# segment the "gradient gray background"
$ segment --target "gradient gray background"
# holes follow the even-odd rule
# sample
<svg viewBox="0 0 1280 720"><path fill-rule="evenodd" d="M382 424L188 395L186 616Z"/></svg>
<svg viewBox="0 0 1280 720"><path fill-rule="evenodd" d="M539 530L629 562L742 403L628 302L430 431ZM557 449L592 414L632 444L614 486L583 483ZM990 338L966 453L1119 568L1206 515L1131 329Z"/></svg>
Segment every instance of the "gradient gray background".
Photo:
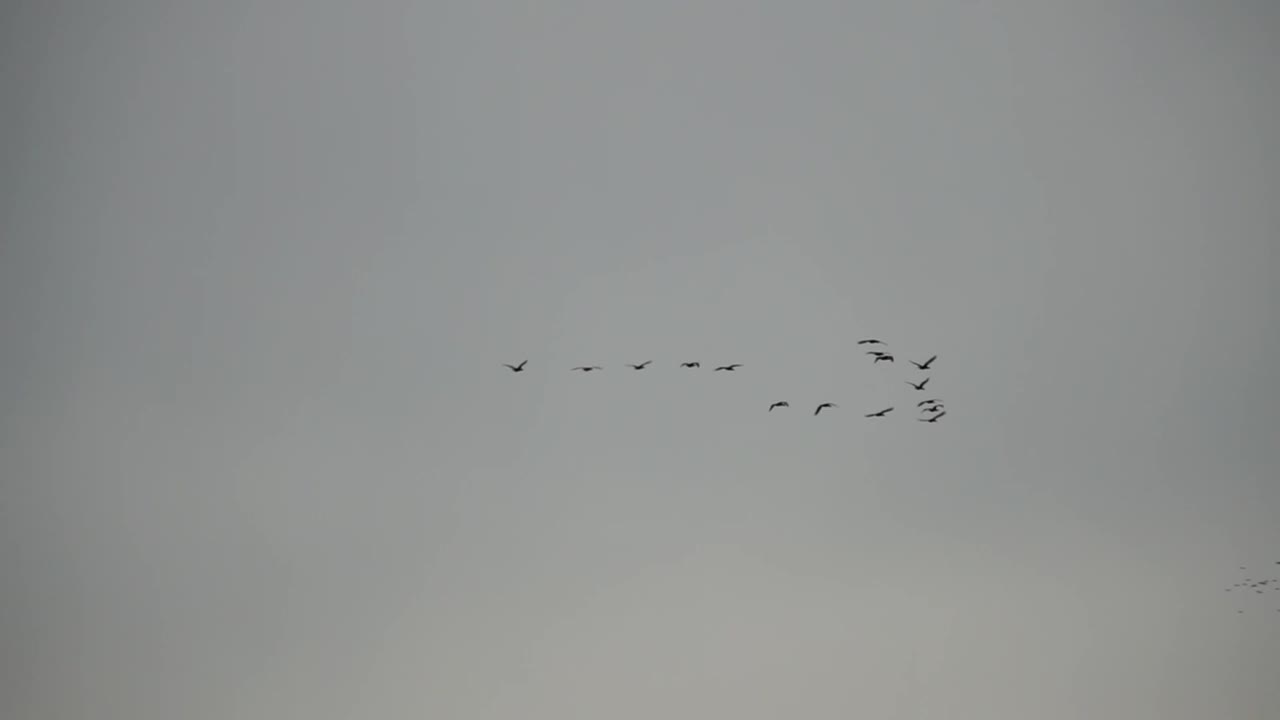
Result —
<svg viewBox="0 0 1280 720"><path fill-rule="evenodd" d="M1280 704L1280 593L1246 604L1222 591L1238 567L1280 561L1280 391L1276 280L1280 201L1280 15L1274 2L687 2L202 2L9 2L0 21L0 478L0 716L15 720L740 718L1224 719L1273 717ZM933 427L913 422L903 360L939 353L930 393L946 397L950 415ZM900 351L898 366L872 368L853 341L872 333ZM902 411L878 423L860 416L891 403ZM568 373L581 362L606 365L603 373ZM529 357L523 376L499 367ZM653 358L643 374L621 365Z"/></svg>

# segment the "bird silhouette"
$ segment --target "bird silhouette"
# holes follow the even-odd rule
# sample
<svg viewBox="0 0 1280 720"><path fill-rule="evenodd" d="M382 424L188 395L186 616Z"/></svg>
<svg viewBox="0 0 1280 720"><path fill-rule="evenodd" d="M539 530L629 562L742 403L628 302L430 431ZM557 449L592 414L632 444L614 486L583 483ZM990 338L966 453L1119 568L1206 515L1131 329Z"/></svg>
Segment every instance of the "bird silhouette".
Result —
<svg viewBox="0 0 1280 720"><path fill-rule="evenodd" d="M937 413L943 410L943 406L939 405L933 405L928 407L921 409L921 412Z"/></svg>
<svg viewBox="0 0 1280 720"><path fill-rule="evenodd" d="M770 413L774 408L783 407L790 407L789 402L785 401L780 401L774 403L770 405L769 409Z"/></svg>
<svg viewBox="0 0 1280 720"><path fill-rule="evenodd" d="M742 364L735 363L730 365L716 367L713 371L735 371L737 368L742 366Z"/></svg>
<svg viewBox="0 0 1280 720"><path fill-rule="evenodd" d="M646 361L639 364L628 364L628 366L636 370L642 370L646 368L652 361Z"/></svg>
<svg viewBox="0 0 1280 720"><path fill-rule="evenodd" d="M585 373L590 372L594 370L601 370L602 368L598 366L577 366L579 367L572 368L572 370L581 371Z"/></svg>
<svg viewBox="0 0 1280 720"><path fill-rule="evenodd" d="M920 422L935 423L942 417L946 415L946 411L943 411L932 417L928 418L923 418L919 419Z"/></svg>
<svg viewBox="0 0 1280 720"><path fill-rule="evenodd" d="M921 370L928 370L931 364L936 360L938 356L934 355L923 363L917 363L914 361L910 361L914 365Z"/></svg>
<svg viewBox="0 0 1280 720"><path fill-rule="evenodd" d="M877 363L881 361L885 361L894 362L894 356L889 354L880 354L874 358L873 363Z"/></svg>
<svg viewBox="0 0 1280 720"><path fill-rule="evenodd" d="M823 408L834 408L839 407L833 403L828 402L819 405L815 410L814 416L819 414Z"/></svg>
<svg viewBox="0 0 1280 720"><path fill-rule="evenodd" d="M700 362L694 361L690 362L682 362L679 367L686 368L700 368Z"/></svg>
<svg viewBox="0 0 1280 720"><path fill-rule="evenodd" d="M925 386L929 382L931 378L926 378L918 384L907 381L906 380L907 384L911 385L915 390L920 391L924 390Z"/></svg>
<svg viewBox="0 0 1280 720"><path fill-rule="evenodd" d="M919 407L930 404L940 403L942 399L938 398L934 398L932 399L924 400L917 403L918 408Z"/></svg>
<svg viewBox="0 0 1280 720"><path fill-rule="evenodd" d="M866 418L884 417L891 411L895 408L890 407L874 413L865 415Z"/></svg>
<svg viewBox="0 0 1280 720"><path fill-rule="evenodd" d="M872 350L865 353L865 354L873 356L882 356L886 354L885 352Z"/></svg>
<svg viewBox="0 0 1280 720"><path fill-rule="evenodd" d="M885 344L881 340L875 339L864 339L857 342L858 345L873 345L877 344L881 345Z"/></svg>
<svg viewBox="0 0 1280 720"><path fill-rule="evenodd" d="M526 360L517 365L504 364L504 366L509 368L513 372L522 372L524 369L524 367L528 361Z"/></svg>

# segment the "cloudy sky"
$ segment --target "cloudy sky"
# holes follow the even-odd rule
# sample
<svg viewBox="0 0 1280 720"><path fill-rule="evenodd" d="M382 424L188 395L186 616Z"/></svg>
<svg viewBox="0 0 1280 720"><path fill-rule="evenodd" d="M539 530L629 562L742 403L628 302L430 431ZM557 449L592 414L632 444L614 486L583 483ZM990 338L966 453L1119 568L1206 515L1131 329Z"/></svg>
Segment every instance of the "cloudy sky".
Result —
<svg viewBox="0 0 1280 720"><path fill-rule="evenodd" d="M1199 720L1273 717L1280 702L1280 594L1223 593L1243 573L1280 575L1280 381L1280 257L1280 11L1265 0L1021 0L518 2L67 0L8 3L0 15L0 506L0 715L17 720L197 720L798 718ZM949 414L934 426L916 422L915 400L942 396ZM909 364L938 353L926 394L909 389ZM857 338L883 338L899 361L872 366Z"/></svg>

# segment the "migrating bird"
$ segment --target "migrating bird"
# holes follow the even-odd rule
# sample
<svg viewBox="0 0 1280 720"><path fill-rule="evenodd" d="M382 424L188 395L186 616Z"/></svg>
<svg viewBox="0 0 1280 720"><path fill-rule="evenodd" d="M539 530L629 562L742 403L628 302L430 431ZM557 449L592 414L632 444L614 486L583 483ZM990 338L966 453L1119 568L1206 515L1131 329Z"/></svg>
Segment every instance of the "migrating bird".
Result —
<svg viewBox="0 0 1280 720"><path fill-rule="evenodd" d="M865 415L865 417L869 418L880 417L884 417L895 408L890 407L877 412Z"/></svg>
<svg viewBox="0 0 1280 720"><path fill-rule="evenodd" d="M713 371L735 371L737 368L742 366L742 364L735 363L730 365L716 367Z"/></svg>
<svg viewBox="0 0 1280 720"><path fill-rule="evenodd" d="M914 365L921 370L928 370L931 364L936 360L938 356L936 354L930 358L923 363L917 363L913 361L909 361Z"/></svg>
<svg viewBox="0 0 1280 720"><path fill-rule="evenodd" d="M941 403L943 401L939 398L930 399L921 401L916 405L919 407L926 405L931 404Z"/></svg>
<svg viewBox="0 0 1280 720"><path fill-rule="evenodd" d="M789 402L785 401L780 401L774 403L770 405L769 409L770 413L774 408L783 407L790 407Z"/></svg>
<svg viewBox="0 0 1280 720"><path fill-rule="evenodd" d="M875 356L882 356L886 354L886 353L879 351L871 350L873 351L868 351L864 354Z"/></svg>
<svg viewBox="0 0 1280 720"><path fill-rule="evenodd" d="M907 381L906 380L907 384L911 385L915 390L920 391L924 390L925 385L929 382L931 378L926 377L923 381L918 384Z"/></svg>
<svg viewBox="0 0 1280 720"><path fill-rule="evenodd" d="M884 361L894 362L894 356L889 354L882 353L878 355L874 358L873 363L877 363L883 360Z"/></svg>
<svg viewBox="0 0 1280 720"><path fill-rule="evenodd" d="M827 408L834 408L839 407L833 403L828 402L819 405L815 410L814 416L819 414L822 409Z"/></svg>
<svg viewBox="0 0 1280 720"><path fill-rule="evenodd" d="M682 362L679 367L686 368L700 368L700 362L694 361L690 362Z"/></svg>
<svg viewBox="0 0 1280 720"><path fill-rule="evenodd" d="M509 368L513 372L522 372L524 369L524 367L528 361L526 360L517 365L504 364L504 366Z"/></svg>
<svg viewBox="0 0 1280 720"><path fill-rule="evenodd" d="M571 369L584 372L590 372L594 370L601 370L602 368L598 366L579 366Z"/></svg>
<svg viewBox="0 0 1280 720"><path fill-rule="evenodd" d="M919 419L920 422L935 423L942 417L946 415L946 411L943 411L932 417L928 418L923 418Z"/></svg>
<svg viewBox="0 0 1280 720"><path fill-rule="evenodd" d="M881 345L885 344L881 340L875 339L864 339L857 342L858 345L872 345L877 344Z"/></svg>
<svg viewBox="0 0 1280 720"><path fill-rule="evenodd" d="M935 413L939 412L943 410L943 405L934 405L924 408L922 408L921 412L926 412Z"/></svg>
<svg viewBox="0 0 1280 720"><path fill-rule="evenodd" d="M628 366L636 370L642 370L646 368L652 361L646 361L639 364L628 364Z"/></svg>

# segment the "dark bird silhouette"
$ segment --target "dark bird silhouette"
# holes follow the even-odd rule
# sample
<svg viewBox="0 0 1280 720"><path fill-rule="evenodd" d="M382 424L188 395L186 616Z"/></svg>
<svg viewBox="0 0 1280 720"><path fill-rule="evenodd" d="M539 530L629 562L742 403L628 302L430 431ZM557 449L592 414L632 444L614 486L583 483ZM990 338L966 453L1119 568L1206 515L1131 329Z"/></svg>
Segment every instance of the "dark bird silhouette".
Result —
<svg viewBox="0 0 1280 720"><path fill-rule="evenodd" d="M774 403L770 405L769 409L770 413L774 408L783 407L790 407L789 402L785 401L780 401Z"/></svg>
<svg viewBox="0 0 1280 720"><path fill-rule="evenodd" d="M694 361L690 362L682 362L679 367L686 368L700 368L700 362Z"/></svg>
<svg viewBox="0 0 1280 720"><path fill-rule="evenodd" d="M522 372L524 369L524 367L528 361L526 360L517 365L504 364L504 366L509 368L513 372Z"/></svg>
<svg viewBox="0 0 1280 720"><path fill-rule="evenodd" d="M918 402L917 405L919 407L931 404L940 403L942 399L936 398L932 398L934 399L929 399Z"/></svg>
<svg viewBox="0 0 1280 720"><path fill-rule="evenodd" d="M881 361L885 361L894 362L894 356L889 354L880 354L874 358L873 363L877 363Z"/></svg>
<svg viewBox="0 0 1280 720"><path fill-rule="evenodd" d="M890 407L877 412L865 415L866 418L884 417L891 411L895 408Z"/></svg>
<svg viewBox="0 0 1280 720"><path fill-rule="evenodd" d="M943 410L943 406L939 405L934 405L922 409L921 412L937 413Z"/></svg>
<svg viewBox="0 0 1280 720"><path fill-rule="evenodd" d="M598 366L579 366L571 369L573 370L585 372L590 372L594 370L601 370L602 368Z"/></svg>
<svg viewBox="0 0 1280 720"><path fill-rule="evenodd" d="M865 354L873 356L882 356L887 353L880 351L871 350L873 351L866 351Z"/></svg>
<svg viewBox="0 0 1280 720"><path fill-rule="evenodd" d="M819 414L823 408L834 408L838 407L836 404L828 402L819 405L815 410L814 416Z"/></svg>
<svg viewBox="0 0 1280 720"><path fill-rule="evenodd" d="M646 361L639 364L628 364L628 366L636 370L642 370L646 368L652 361Z"/></svg>
<svg viewBox="0 0 1280 720"><path fill-rule="evenodd" d="M735 363L730 365L716 367L713 371L734 371L743 365Z"/></svg>
<svg viewBox="0 0 1280 720"><path fill-rule="evenodd" d="M924 390L925 386L929 382L931 378L926 378L918 384L907 381L906 380L907 384L911 385L915 390L920 391Z"/></svg>
<svg viewBox="0 0 1280 720"><path fill-rule="evenodd" d="M923 418L919 419L920 422L935 423L942 417L946 415L946 411L943 411L932 417L928 418Z"/></svg>
<svg viewBox="0 0 1280 720"><path fill-rule="evenodd" d="M877 344L881 345L885 344L881 340L875 339L864 339L857 342L858 345L873 345Z"/></svg>
<svg viewBox="0 0 1280 720"><path fill-rule="evenodd" d="M936 360L938 356L934 355L923 363L917 363L913 361L909 361L914 365L921 370L928 370L931 364Z"/></svg>

